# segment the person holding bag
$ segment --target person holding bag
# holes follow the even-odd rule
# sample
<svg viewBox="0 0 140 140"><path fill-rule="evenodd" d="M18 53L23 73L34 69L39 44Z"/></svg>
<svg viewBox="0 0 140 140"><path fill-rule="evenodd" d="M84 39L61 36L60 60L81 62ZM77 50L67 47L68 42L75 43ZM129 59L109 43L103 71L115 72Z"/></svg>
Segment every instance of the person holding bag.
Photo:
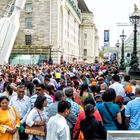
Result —
<svg viewBox="0 0 140 140"><path fill-rule="evenodd" d="M41 95L39 96L38 96L35 102L34 108L31 111L28 116L26 121L26 125L27 125L25 129L25 133L29 134L29 140L43 140L45 136L45 133L46 129L45 131L46 126L47 118L46 114L44 110L44 106L45 108L47 103L46 101L46 97Z"/></svg>
<svg viewBox="0 0 140 140"><path fill-rule="evenodd" d="M118 105L112 102L114 101L116 96L115 91L115 90L111 88L110 87L107 91L102 94L102 100L105 102L103 103L100 105L99 104L98 110L100 113L102 117L104 125L107 131L108 130L119 130L118 126L119 128L119 125L123 124L122 123L122 119L120 109Z"/></svg>
<svg viewBox="0 0 140 140"><path fill-rule="evenodd" d="M9 106L8 107L9 101L8 97L4 96L3 96L1 97L0 98L0 140L19 140L18 127L19 129L20 124L20 120L16 111L13 107Z"/></svg>

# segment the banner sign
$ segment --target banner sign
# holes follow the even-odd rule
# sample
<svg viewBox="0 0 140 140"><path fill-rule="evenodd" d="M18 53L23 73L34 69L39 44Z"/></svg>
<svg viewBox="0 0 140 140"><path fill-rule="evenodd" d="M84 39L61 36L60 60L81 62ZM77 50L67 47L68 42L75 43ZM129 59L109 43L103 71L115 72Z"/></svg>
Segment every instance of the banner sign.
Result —
<svg viewBox="0 0 140 140"><path fill-rule="evenodd" d="M109 30L104 30L104 43L107 42L109 42Z"/></svg>

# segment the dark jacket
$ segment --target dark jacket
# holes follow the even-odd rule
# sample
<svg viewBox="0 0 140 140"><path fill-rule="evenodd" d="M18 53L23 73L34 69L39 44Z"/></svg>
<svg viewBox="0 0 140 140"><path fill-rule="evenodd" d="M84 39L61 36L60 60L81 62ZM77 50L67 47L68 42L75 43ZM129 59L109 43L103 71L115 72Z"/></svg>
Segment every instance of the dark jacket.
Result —
<svg viewBox="0 0 140 140"><path fill-rule="evenodd" d="M87 138L87 140L91 139L91 140L95 139L94 140L100 139L104 140L102 139L106 139L106 131L104 127L99 121L95 120L93 116L89 117L87 117L83 120L80 122L80 129L83 133L84 135L84 139L86 140Z"/></svg>

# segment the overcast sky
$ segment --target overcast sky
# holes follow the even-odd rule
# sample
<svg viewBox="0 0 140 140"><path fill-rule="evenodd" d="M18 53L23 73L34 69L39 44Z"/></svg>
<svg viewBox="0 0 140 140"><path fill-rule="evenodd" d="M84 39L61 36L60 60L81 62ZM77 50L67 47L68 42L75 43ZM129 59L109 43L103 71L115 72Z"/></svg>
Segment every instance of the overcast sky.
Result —
<svg viewBox="0 0 140 140"><path fill-rule="evenodd" d="M140 0L85 0L86 3L90 11L92 11L94 15L95 25L96 23L97 28L99 31L100 42L100 46L104 44L103 41L104 34L104 30L109 29L110 31L110 42L111 46L115 46L115 44L119 38L119 36L124 28L124 31L127 36L128 37L133 31L133 26L117 26L117 23L130 23L129 20L129 14L133 12L134 6L134 4L138 4L137 5L140 10Z"/></svg>

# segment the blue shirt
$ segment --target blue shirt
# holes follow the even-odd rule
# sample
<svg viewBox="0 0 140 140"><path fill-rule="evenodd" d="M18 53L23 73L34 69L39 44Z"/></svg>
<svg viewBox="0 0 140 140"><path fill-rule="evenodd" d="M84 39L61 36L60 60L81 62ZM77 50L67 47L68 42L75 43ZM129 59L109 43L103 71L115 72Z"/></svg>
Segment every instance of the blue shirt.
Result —
<svg viewBox="0 0 140 140"><path fill-rule="evenodd" d="M48 116L49 118L56 115L58 112L58 102L54 102L56 103L52 103L48 108Z"/></svg>
<svg viewBox="0 0 140 140"><path fill-rule="evenodd" d="M96 106L95 106L97 110L98 108L103 102L101 101L97 102L96 101Z"/></svg>
<svg viewBox="0 0 140 140"><path fill-rule="evenodd" d="M126 117L130 117L130 119L129 128L127 129L132 130L140 130L140 97L137 97L133 100L128 102L125 108L125 115Z"/></svg>
<svg viewBox="0 0 140 140"><path fill-rule="evenodd" d="M66 102L67 100L71 105L71 111L75 116L79 116L78 115L80 112L80 106L75 102L71 99L70 98L66 98Z"/></svg>
<svg viewBox="0 0 140 140"><path fill-rule="evenodd" d="M103 102L102 105L101 103L98 107L98 110L100 113L102 117L104 124L104 125L107 131L108 130L118 130L113 120L112 119L112 118L106 108ZM114 118L118 116L117 115L120 111L120 109L118 105L110 102L106 102L106 104L108 107L110 111L114 117Z"/></svg>

